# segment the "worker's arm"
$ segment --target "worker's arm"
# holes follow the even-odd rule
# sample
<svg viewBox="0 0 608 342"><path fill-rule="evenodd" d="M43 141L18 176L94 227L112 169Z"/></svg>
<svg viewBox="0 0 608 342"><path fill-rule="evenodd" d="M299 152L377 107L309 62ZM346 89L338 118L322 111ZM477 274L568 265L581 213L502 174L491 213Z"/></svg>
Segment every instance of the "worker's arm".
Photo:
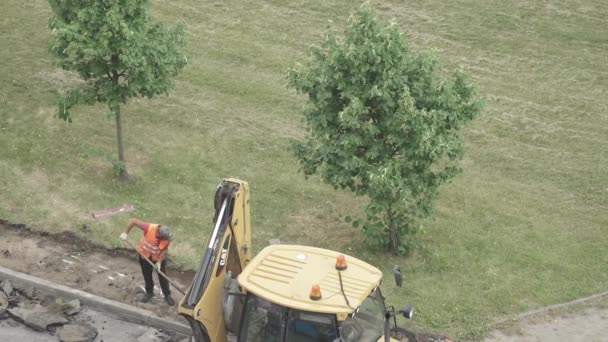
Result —
<svg viewBox="0 0 608 342"><path fill-rule="evenodd" d="M143 230L145 234L149 227L149 223L143 221L138 219L133 218L131 219L130 219L128 224L124 232L128 234L134 226L136 226Z"/></svg>
<svg viewBox="0 0 608 342"><path fill-rule="evenodd" d="M138 219L133 218L131 219L130 219L125 230L121 235L121 239L126 240L129 233L132 229L132 228L136 226L143 230L145 235L149 227L149 223L143 221Z"/></svg>

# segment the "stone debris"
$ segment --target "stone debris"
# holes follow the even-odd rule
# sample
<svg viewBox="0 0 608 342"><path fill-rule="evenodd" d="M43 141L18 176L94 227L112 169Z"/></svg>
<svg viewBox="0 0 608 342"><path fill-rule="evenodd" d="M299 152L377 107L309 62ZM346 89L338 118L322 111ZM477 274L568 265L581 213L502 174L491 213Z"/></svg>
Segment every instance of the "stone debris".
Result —
<svg viewBox="0 0 608 342"><path fill-rule="evenodd" d="M77 299L75 299L71 301L66 303L66 308L64 311L65 314L69 316L72 316L80 312L81 308L80 301Z"/></svg>
<svg viewBox="0 0 608 342"><path fill-rule="evenodd" d="M20 323L15 320L11 319L7 319L6 322L6 324L10 327L16 327L20 326L21 323ZM9 318L10 316L7 311L6 316L7 314Z"/></svg>
<svg viewBox="0 0 608 342"><path fill-rule="evenodd" d="M89 325L81 324L68 324L63 326L58 334L59 341L64 342L89 342L94 340L98 334L97 329Z"/></svg>
<svg viewBox="0 0 608 342"><path fill-rule="evenodd" d="M8 309L7 310L12 316L16 318L20 321L25 321L25 317L29 310L19 307L14 307L16 308Z"/></svg>
<svg viewBox="0 0 608 342"><path fill-rule="evenodd" d="M8 296L9 307L10 307L21 304L23 301L23 297L19 295L20 294L14 292L14 295L10 296Z"/></svg>
<svg viewBox="0 0 608 342"><path fill-rule="evenodd" d="M8 307L9 303L8 297L7 296L4 292L0 292L0 315L3 315Z"/></svg>
<svg viewBox="0 0 608 342"><path fill-rule="evenodd" d="M67 301L27 287L0 280L0 322L5 326L17 326L24 325L33 330L46 333L62 342L103 342L109 342L104 335L104 326L97 326L94 319L89 315L78 299ZM177 336L149 327L138 339L134 336L128 341L139 342L161 342L178 341ZM117 276L116 278L122 278L129 282L128 277ZM8 296L4 291L12 294Z"/></svg>
<svg viewBox="0 0 608 342"><path fill-rule="evenodd" d="M13 292L13 288L11 283L7 280L6 280L0 284L0 286L2 290L7 296L11 296Z"/></svg>
<svg viewBox="0 0 608 342"><path fill-rule="evenodd" d="M24 296L29 299L34 299L36 295L34 288L31 286L29 286L27 287L21 291Z"/></svg>
<svg viewBox="0 0 608 342"><path fill-rule="evenodd" d="M152 328L146 330L141 336L140 335L136 341L137 342L164 342L169 340L170 338L169 336L163 333L156 329Z"/></svg>
<svg viewBox="0 0 608 342"><path fill-rule="evenodd" d="M65 324L70 321L61 315L56 313L52 313L44 311L36 311L28 316L25 321L26 325L36 330L41 331L47 330L51 326L61 325Z"/></svg>
<svg viewBox="0 0 608 342"><path fill-rule="evenodd" d="M8 309L8 312L26 325L37 331L45 331L49 326L62 325L69 322L64 316L58 313L48 311L47 308L37 305L34 308L30 309L19 307Z"/></svg>

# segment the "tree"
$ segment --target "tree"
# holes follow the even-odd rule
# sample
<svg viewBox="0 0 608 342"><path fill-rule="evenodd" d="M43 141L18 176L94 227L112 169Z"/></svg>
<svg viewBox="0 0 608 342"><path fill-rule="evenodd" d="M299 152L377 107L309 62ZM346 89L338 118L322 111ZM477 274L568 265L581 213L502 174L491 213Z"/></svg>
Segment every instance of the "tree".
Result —
<svg viewBox="0 0 608 342"><path fill-rule="evenodd" d="M61 66L64 70L77 72L84 82L79 88L71 89L58 99L58 117L72 123L70 110L73 106L81 104L92 105L98 102L106 103L115 119L118 145L118 157L117 170L121 180L129 180L125 161L121 121L121 105L125 105L130 97L145 97L150 98L160 94L167 94L173 85L172 78L183 69L187 61L182 51L185 46L185 30L182 25L171 29L152 21L150 17L150 0L49 0L54 15L49 22L54 38L50 53L59 58Z"/></svg>
<svg viewBox="0 0 608 342"><path fill-rule="evenodd" d="M400 254L408 252L415 242L414 235L422 229L422 221L433 214L433 204L440 186L460 172L457 163L463 154L463 141L457 132L480 112L482 105L463 73L459 71L446 78L440 76L437 59L433 54L412 52L395 22L387 24L379 20L369 4L365 4L349 18L343 37L330 29L321 45L312 49L309 60L304 64L298 64L288 71L289 84L299 92L308 95L308 105L304 114L309 134L303 141L292 142L292 148L305 175L319 174L324 181L337 189L349 189L357 195L368 196L369 202L365 209L365 218L352 221L355 227L362 226L368 242Z"/></svg>

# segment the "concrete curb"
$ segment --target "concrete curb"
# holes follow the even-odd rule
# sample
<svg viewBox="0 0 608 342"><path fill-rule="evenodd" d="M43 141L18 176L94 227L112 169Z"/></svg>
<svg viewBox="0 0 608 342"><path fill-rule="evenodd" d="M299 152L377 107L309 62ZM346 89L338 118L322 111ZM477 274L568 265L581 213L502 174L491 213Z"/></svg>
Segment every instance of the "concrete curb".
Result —
<svg viewBox="0 0 608 342"><path fill-rule="evenodd" d="M515 320L522 320L541 314L546 314L554 310L566 309L576 305L585 304L594 300L601 299L608 296L608 291L599 293L586 297L580 298L569 302L557 304L552 305L529 311L525 312L506 318L504 318L494 323L493 325L496 326Z"/></svg>
<svg viewBox="0 0 608 342"><path fill-rule="evenodd" d="M191 336L191 328L187 325L174 321L161 318L149 311L91 294L83 291L77 290L42 279L8 269L0 266L0 280L8 280L19 285L29 286L53 296L59 297L70 300L77 299L84 305L113 314L126 321L177 333L187 336Z"/></svg>

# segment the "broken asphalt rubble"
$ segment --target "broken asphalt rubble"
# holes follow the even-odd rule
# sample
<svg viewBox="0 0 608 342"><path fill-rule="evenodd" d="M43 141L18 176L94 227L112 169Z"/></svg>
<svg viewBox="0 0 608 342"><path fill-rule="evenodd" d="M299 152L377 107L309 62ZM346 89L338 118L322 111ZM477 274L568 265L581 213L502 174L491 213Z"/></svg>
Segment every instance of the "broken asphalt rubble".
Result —
<svg viewBox="0 0 608 342"><path fill-rule="evenodd" d="M73 316L77 315L81 309L79 300L74 300L66 302L61 299L54 299L39 292L30 287L22 288L6 280L0 283L0 320L11 318L28 326L30 328L42 332L46 331L57 336L59 341L72 342L86 342L93 341L98 333L95 328L82 322L71 322Z"/></svg>
<svg viewBox="0 0 608 342"><path fill-rule="evenodd" d="M0 321L5 320L22 323L26 326L39 332L45 332L56 337L59 342L93 342L98 335L98 330L93 326L94 322L88 323L86 318L78 318L81 310L80 300L76 299L67 302L60 298L53 298L31 287L22 287L7 280L0 282ZM177 336L169 335L150 327L137 341L154 342L167 342L179 340Z"/></svg>

